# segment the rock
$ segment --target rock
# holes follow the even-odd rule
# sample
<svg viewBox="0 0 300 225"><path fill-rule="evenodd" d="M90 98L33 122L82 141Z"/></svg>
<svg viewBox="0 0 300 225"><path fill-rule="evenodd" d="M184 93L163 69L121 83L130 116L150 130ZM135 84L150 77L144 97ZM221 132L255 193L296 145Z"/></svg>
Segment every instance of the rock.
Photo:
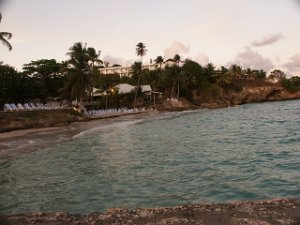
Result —
<svg viewBox="0 0 300 225"><path fill-rule="evenodd" d="M180 225L184 224L215 225L215 224L230 225L300 225L300 209L299 200L293 199L275 199L264 201L243 201L221 204L202 204L182 206L154 208L137 209L130 211L123 209L110 209L103 213L92 213L89 215L74 215L64 212L53 212L45 213L41 212L6 216L0 216L0 224L11 225L54 225L65 224L63 225L84 224L94 225L103 224L107 225L114 224L119 224L123 225L130 224L134 224L138 225L145 224L152 225L165 224Z"/></svg>

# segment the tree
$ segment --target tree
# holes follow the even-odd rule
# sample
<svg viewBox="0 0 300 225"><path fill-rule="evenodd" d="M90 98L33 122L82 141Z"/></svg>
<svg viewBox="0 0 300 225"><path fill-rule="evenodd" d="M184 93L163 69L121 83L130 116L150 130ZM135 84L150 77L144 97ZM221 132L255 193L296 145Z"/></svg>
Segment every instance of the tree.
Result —
<svg viewBox="0 0 300 225"><path fill-rule="evenodd" d="M173 58L173 61L174 59L177 64L179 67L179 64L181 60L181 58L179 54L175 54Z"/></svg>
<svg viewBox="0 0 300 225"><path fill-rule="evenodd" d="M146 55L147 51L146 46L144 43L140 42L136 45L136 53L138 57L139 55L141 59L140 61L142 66L143 57ZM138 92L138 90L140 86L140 82L141 72L138 77L138 80L135 94L134 105L134 109L136 105L136 100Z"/></svg>
<svg viewBox="0 0 300 225"><path fill-rule="evenodd" d="M23 66L23 72L27 75L34 79L37 85L39 95L37 96L41 101L45 103L48 97L55 97L59 96L59 89L63 87L66 79L65 75L61 72L61 64L57 63L55 59L43 59L41 60L37 60L30 63Z"/></svg>
<svg viewBox="0 0 300 225"><path fill-rule="evenodd" d="M279 82L285 79L286 78L286 74L283 71L276 69L272 71L268 77L269 79L275 83Z"/></svg>
<svg viewBox="0 0 300 225"><path fill-rule="evenodd" d="M165 92L169 95L171 99L178 95L178 89L179 79L180 79L182 74L182 70L179 66L175 65L176 66L166 67L166 68L164 72L163 83L165 87Z"/></svg>
<svg viewBox="0 0 300 225"><path fill-rule="evenodd" d="M110 90L116 85L118 84L120 80L120 76L118 74L114 74L102 75L101 73L100 78L100 87L106 92L105 105L106 110L108 107L108 95L111 94Z"/></svg>
<svg viewBox="0 0 300 225"><path fill-rule="evenodd" d="M92 105L93 103L93 89L95 81L96 81L99 74L98 69L102 67L103 67L103 61L99 59L101 52L102 51L98 51L98 55L96 52L95 48L89 47L87 49L87 54L88 54L91 73L92 84L89 91L89 97L92 101Z"/></svg>
<svg viewBox="0 0 300 225"><path fill-rule="evenodd" d="M162 56L156 56L158 57L154 60L157 65L158 63L161 69L162 64L164 60Z"/></svg>
<svg viewBox="0 0 300 225"><path fill-rule="evenodd" d="M238 65L234 64L232 66L231 64L230 71L230 75L234 78L241 78L242 74L243 74L241 66L236 66Z"/></svg>
<svg viewBox="0 0 300 225"><path fill-rule="evenodd" d="M204 72L208 80L213 81L216 71L216 68L214 64L212 63L208 63L204 68Z"/></svg>
<svg viewBox="0 0 300 225"><path fill-rule="evenodd" d="M156 107L156 93L157 87L160 83L161 81L162 73L161 69L157 69L155 70L146 70L145 73L145 79L148 85L149 84L150 84L154 92L153 99L154 107Z"/></svg>
<svg viewBox="0 0 300 225"><path fill-rule="evenodd" d="M232 79L230 75L229 76L229 72L228 69L222 66L221 69L216 72L213 76L214 81L220 86L223 87L226 85L230 84Z"/></svg>
<svg viewBox="0 0 300 225"><path fill-rule="evenodd" d="M70 48L67 54L70 56L70 60L68 62L68 66L67 70L68 74L68 79L65 85L63 90L67 92L72 97L79 99L81 105L83 105L83 101L84 97L88 92L90 93L92 89L94 80L93 78L98 72L97 67L94 66L98 56L93 48L87 48L86 44L83 45L81 42L77 42Z"/></svg>
<svg viewBox="0 0 300 225"><path fill-rule="evenodd" d="M12 38L12 34L8 32L0 32L0 40L4 45L8 47L9 51L13 50L12 49L12 48L11 44L7 41L10 40ZM0 12L0 24L2 20L2 15Z"/></svg>
<svg viewBox="0 0 300 225"><path fill-rule="evenodd" d="M23 72L23 73L18 72L12 67L8 65L4 65L1 61L0 64L0 107L2 107L4 103L24 103L36 98L39 94L39 89L38 91L37 83L35 78L30 77Z"/></svg>

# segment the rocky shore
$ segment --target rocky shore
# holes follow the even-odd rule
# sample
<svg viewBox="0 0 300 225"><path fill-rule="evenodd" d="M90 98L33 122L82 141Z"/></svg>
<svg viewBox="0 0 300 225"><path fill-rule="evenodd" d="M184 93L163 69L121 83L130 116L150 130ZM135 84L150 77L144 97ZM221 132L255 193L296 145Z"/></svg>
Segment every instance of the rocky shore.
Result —
<svg viewBox="0 0 300 225"><path fill-rule="evenodd" d="M92 225L110 224L121 225L139 225L143 224L152 225L165 224L180 225L187 224L210 225L300 225L300 199L276 199L274 200L246 201L218 204L199 204L182 206L153 208L142 208L129 211L129 210L117 208L109 209L104 213L95 212L88 215L71 214L66 212L42 212L5 216L0 216L0 224L11 225L85 225L83 224Z"/></svg>

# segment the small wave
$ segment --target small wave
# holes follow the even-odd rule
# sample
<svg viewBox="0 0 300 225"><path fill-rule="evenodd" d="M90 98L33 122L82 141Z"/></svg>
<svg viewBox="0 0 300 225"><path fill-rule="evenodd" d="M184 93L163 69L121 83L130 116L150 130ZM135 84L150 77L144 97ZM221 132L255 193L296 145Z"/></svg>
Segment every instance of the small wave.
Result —
<svg viewBox="0 0 300 225"><path fill-rule="evenodd" d="M143 121L145 123L150 122L154 120L172 120L172 119L191 114L198 113L200 112L200 110L188 110L184 111L172 112L160 113L154 117L148 118ZM201 112L205 110L207 109L202 109L201 108Z"/></svg>
<svg viewBox="0 0 300 225"><path fill-rule="evenodd" d="M129 126L134 125L140 123L144 121L144 119L136 119L138 120L133 120L123 121L115 123L109 124L110 125L105 125L93 128L82 132L73 136L72 139L80 138L85 136L88 135L100 132L107 131L114 128L114 131L117 127L119 129L123 129Z"/></svg>

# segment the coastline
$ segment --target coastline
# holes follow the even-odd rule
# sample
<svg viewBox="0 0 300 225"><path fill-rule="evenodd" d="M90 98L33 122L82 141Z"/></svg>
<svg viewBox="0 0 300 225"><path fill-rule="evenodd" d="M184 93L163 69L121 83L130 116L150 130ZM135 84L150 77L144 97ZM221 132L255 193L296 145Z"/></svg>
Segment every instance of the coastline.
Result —
<svg viewBox="0 0 300 225"><path fill-rule="evenodd" d="M63 129L67 127L45 127L43 128L32 128L19 130L15 130L7 132L0 133L0 140L3 139L14 138L23 136L36 133L45 132L57 131Z"/></svg>
<svg viewBox="0 0 300 225"><path fill-rule="evenodd" d="M33 128L14 130L7 132L0 132L0 158L13 156L25 152L35 151L37 149L62 142L70 140L75 137L89 130L93 129L112 125L120 122L137 120L151 118L163 114L163 112L155 111L149 111L145 112L138 112L122 113L100 116L88 119L82 119L76 120L71 123L61 126L43 127L37 128Z"/></svg>
<svg viewBox="0 0 300 225"><path fill-rule="evenodd" d="M224 203L202 204L187 205L168 207L146 208L141 208L133 210L128 210L121 208L115 208L107 209L105 213L95 212L87 215L71 214L63 211L57 212L39 212L14 215L0 216L0 223L10 225L16 224L21 225L36 225L41 224L45 225L60 224L68 225L79 224L107 224L138 225L147 224L152 225L171 224L175 225L186 224L217 225L215 224L230 225L300 225L300 199L273 199L271 200L239 201Z"/></svg>
<svg viewBox="0 0 300 225"><path fill-rule="evenodd" d="M256 103L280 101L295 100L300 99L300 91L293 93L291 93L281 87L274 85L264 86L266 85L258 86L249 85L251 86L244 86L240 92L234 92L230 91L224 92L221 97L207 99L200 95L195 95L193 103L182 97L180 97L178 101L173 101L165 99L156 104L157 111L162 112L184 111L189 110L223 108L252 103ZM117 112L89 117L87 117L71 109L60 109L62 110L39 111L4 112L0 112L0 137L9 137L9 134L19 136L24 132L19 132L21 134L9 133L5 135L2 134L13 131L41 128L62 127L66 127L75 122L87 122L95 120L100 120L126 116L127 115L133 115L143 113L147 113L150 111Z"/></svg>

